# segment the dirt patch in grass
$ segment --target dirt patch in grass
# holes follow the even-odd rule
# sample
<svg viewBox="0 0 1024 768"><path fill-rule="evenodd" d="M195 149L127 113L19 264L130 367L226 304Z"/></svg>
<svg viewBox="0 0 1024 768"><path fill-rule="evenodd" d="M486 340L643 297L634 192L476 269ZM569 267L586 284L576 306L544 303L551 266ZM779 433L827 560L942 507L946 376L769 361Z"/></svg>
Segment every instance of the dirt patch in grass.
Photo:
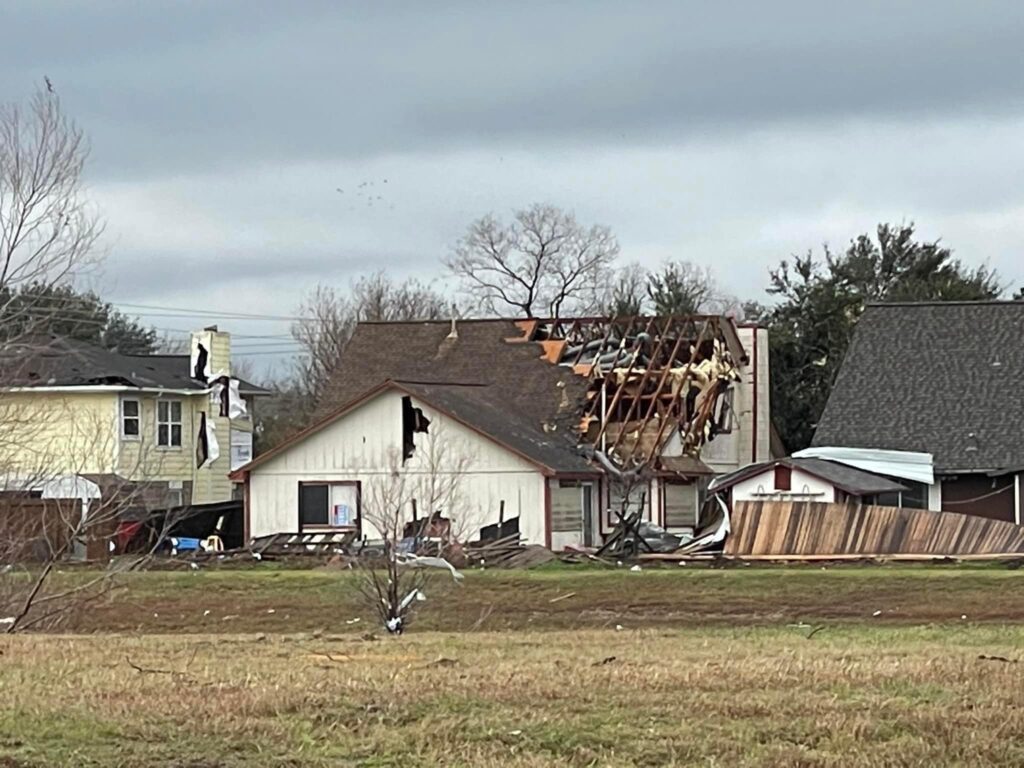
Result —
<svg viewBox="0 0 1024 768"><path fill-rule="evenodd" d="M1000 622L1024 620L1024 572L996 567L892 567L676 569L610 570L469 571L462 587L441 576L430 585L428 599L415 625L419 630L449 631L553 630L582 628L771 625L790 622L861 622L914 624L938 622ZM267 570L156 572L129 575L109 601L77 616L68 631L85 632L107 631L153 633L194 632L211 633L324 631L357 634L376 629L358 596L350 572ZM81 578L82 574L66 573L59 578Z"/></svg>

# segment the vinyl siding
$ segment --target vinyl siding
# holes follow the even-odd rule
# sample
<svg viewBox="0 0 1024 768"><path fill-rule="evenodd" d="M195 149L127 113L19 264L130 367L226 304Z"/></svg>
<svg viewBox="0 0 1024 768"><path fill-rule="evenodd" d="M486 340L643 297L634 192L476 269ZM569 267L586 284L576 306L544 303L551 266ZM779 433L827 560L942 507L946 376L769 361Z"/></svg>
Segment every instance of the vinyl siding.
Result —
<svg viewBox="0 0 1024 768"><path fill-rule="evenodd" d="M497 521L501 501L505 502L505 520L519 516L521 533L528 542L545 543L544 502L544 477L534 465L461 424L434 411L424 403L412 400L430 421L429 434L416 433L416 452L403 466L401 462L401 392L385 391L319 432L306 438L253 470L250 475L250 524L253 537L298 529L298 487L300 482L331 481L359 482L362 493L363 534L374 539L380 535L367 518L372 516L373 491L387 485L395 468L413 488L431 476L426 458L432 439L445 448L452 460L443 462L434 476L448 475L461 457L471 462L462 474L454 524L464 537L474 538L480 527ZM420 514L427 514L420 501ZM411 508L404 516L411 519Z"/></svg>

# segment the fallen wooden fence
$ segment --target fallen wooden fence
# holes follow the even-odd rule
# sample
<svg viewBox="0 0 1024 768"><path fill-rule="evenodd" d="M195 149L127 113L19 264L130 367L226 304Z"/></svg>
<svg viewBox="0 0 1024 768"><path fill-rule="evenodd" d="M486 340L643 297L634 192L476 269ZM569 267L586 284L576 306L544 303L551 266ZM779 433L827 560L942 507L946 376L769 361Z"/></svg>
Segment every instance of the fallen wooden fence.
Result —
<svg viewBox="0 0 1024 768"><path fill-rule="evenodd" d="M744 502L736 503L731 516L731 532L724 545L725 556L803 556L852 555L866 557L892 555L960 556L995 555L1024 552L1024 528L1012 523L963 514L877 506L864 506L810 502Z"/></svg>

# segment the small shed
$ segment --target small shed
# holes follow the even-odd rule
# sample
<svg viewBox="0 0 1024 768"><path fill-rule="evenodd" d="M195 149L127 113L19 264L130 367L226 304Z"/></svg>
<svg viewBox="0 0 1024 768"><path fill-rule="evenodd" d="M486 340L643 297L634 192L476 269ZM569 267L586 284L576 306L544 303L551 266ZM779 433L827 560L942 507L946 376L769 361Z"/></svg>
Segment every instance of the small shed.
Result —
<svg viewBox="0 0 1024 768"><path fill-rule="evenodd" d="M888 506L902 506L902 493L910 489L892 479L846 465L815 458L794 458L790 457L749 465L736 471L716 478L709 487L709 492L726 494L729 505L741 501L810 501L834 503L856 500L866 504L876 504Z"/></svg>

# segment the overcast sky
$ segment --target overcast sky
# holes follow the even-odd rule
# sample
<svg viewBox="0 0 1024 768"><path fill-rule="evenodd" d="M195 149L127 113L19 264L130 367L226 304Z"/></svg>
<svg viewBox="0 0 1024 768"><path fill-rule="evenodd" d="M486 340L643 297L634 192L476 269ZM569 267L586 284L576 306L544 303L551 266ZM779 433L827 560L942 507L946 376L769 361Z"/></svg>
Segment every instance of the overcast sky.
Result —
<svg viewBox="0 0 1024 768"><path fill-rule="evenodd" d="M107 218L107 264L99 286L116 301L291 315L303 292L319 281L345 287L352 278L377 267L434 279L440 259L472 218L541 201L572 209L583 222L608 224L620 238L623 260L654 265L671 256L713 266L723 288L741 298L762 298L769 265L826 241L837 247L881 221L914 220L925 238L941 237L967 263L988 263L1014 284L1024 283L1024 84L1021 74L1024 15L1018 0L1002 2L649 2L428 2L44 2L0 2L0 98L21 99L49 75L68 110L92 137L89 190ZM285 333L287 324L228 323L237 333ZM183 327L191 321L159 318L149 322Z"/></svg>

